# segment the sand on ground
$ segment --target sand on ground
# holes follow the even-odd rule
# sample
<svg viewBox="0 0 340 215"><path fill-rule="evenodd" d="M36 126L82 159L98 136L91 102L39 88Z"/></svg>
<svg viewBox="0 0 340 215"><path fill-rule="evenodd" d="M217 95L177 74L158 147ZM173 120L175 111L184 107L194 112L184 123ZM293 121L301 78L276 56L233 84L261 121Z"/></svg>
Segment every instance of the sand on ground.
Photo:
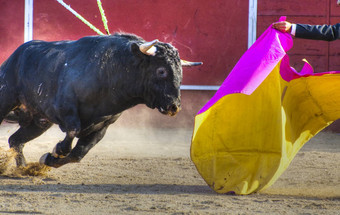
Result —
<svg viewBox="0 0 340 215"><path fill-rule="evenodd" d="M191 160L189 154L192 129L146 128L123 128L115 125L111 125L104 139L94 147L80 163L66 165L49 171L46 177L37 176L33 177L0 176L0 214L340 214L340 134L321 132L304 146L285 173L278 180L273 186L261 192L245 196L217 194L209 188L200 176ZM56 125L40 137L26 144L24 151L26 157L29 162L37 162L41 155L52 150L55 144L65 136ZM8 149L7 138L19 127L14 124L3 124L0 128L0 148Z"/></svg>

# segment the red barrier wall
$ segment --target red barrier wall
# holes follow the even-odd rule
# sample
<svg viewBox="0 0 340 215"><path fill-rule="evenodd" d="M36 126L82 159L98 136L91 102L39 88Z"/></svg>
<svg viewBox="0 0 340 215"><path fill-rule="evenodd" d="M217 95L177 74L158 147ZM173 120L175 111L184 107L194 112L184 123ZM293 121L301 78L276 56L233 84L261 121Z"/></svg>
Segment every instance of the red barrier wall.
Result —
<svg viewBox="0 0 340 215"><path fill-rule="evenodd" d="M0 64L7 59L10 54L21 44L24 42L24 1L12 1L0 0L0 58Z"/></svg>
<svg viewBox="0 0 340 215"><path fill-rule="evenodd" d="M183 84L217 85L222 83L237 61L247 48L248 1L242 0L216 0L212 1L198 0L175 0L171 1L157 0L102 0L103 6L107 16L111 32L122 31L134 33L143 37L147 40L159 39L166 42L170 42L179 49L182 58L194 61L203 61L205 65L193 69L189 69L185 72ZM307 0L303 1L287 0L258 0L258 17L257 32L258 36L273 22L281 16L287 16L289 21L314 24L322 24L326 23L333 24L339 22L340 12L340 6L336 6L336 0ZM34 39L49 40L58 40L77 39L84 36L96 34L55 0L34 0ZM323 72L329 70L339 70L339 42L330 43L321 41L295 39L294 47L289 53L292 65L298 69L302 67L301 59L306 58L311 62L317 72ZM24 0L9 1L5 0L0 0L0 48L0 62L4 61L23 41L24 26ZM65 0L65 2L104 32L100 14L95 0Z"/></svg>
<svg viewBox="0 0 340 215"><path fill-rule="evenodd" d="M120 31L134 33L148 40L158 39L165 42L169 42L178 48L182 58L191 61L203 61L205 65L192 69L185 69L183 84L204 85L220 85L227 75L247 48L248 1L240 0L227 1L223 0L208 1L204 0L174 0L170 1L160 0L101 0L108 21L110 32ZM34 39L51 40L77 39L84 36L97 34L54 0L34 0ZM65 0L64 2L70 6L103 32L105 32L96 0Z"/></svg>

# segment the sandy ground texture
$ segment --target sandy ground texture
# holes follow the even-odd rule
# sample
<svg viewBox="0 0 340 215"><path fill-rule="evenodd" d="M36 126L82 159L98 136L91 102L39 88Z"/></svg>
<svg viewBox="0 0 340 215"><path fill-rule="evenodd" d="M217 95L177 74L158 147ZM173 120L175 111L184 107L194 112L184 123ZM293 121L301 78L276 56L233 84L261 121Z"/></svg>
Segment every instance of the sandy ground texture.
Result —
<svg viewBox="0 0 340 215"><path fill-rule="evenodd" d="M0 214L340 214L340 135L332 133L320 133L303 147L287 170L273 186L262 192L246 196L228 195L217 194L210 189L197 172L189 156L190 145L192 130L178 129L160 129L122 128L112 125L103 140L89 152L87 156L79 163L66 165L57 169L51 169L45 177L39 176L31 177L8 176L4 175L0 176ZM56 143L64 137L56 126L37 139L26 144L24 151L28 162L36 162L42 154L51 151ZM5 124L0 127L0 147L7 150L7 138L17 129L17 125Z"/></svg>

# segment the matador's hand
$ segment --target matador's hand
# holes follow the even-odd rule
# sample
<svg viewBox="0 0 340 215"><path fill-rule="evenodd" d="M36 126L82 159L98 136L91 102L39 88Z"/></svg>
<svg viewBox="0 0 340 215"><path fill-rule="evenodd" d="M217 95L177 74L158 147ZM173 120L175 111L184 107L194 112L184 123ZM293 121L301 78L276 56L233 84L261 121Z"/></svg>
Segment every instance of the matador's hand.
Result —
<svg viewBox="0 0 340 215"><path fill-rule="evenodd" d="M290 32L291 30L292 23L285 21L280 21L282 22L277 22L272 24L272 26L273 28L278 30L282 32Z"/></svg>

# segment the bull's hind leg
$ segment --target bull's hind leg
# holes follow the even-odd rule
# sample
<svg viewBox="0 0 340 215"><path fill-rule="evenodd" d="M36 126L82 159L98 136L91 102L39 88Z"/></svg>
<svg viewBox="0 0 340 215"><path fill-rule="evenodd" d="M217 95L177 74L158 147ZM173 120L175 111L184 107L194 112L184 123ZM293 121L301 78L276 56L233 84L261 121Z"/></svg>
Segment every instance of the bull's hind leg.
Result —
<svg viewBox="0 0 340 215"><path fill-rule="evenodd" d="M79 139L76 145L67 156L62 158L60 157L55 157L50 153L48 153L42 156L39 163L54 167L59 167L68 163L73 163L78 162L87 154L89 150L99 142L104 136L106 132L108 125L97 131L95 131L85 136L79 138Z"/></svg>
<svg viewBox="0 0 340 215"><path fill-rule="evenodd" d="M0 124L3 120L13 108L20 105L17 95L17 91L15 87L15 83L12 83L11 80L5 79L5 72L0 70Z"/></svg>
<svg viewBox="0 0 340 215"><path fill-rule="evenodd" d="M25 127L20 127L11 137L10 135L9 142L10 148L13 148L17 154L16 156L16 160L17 166L25 166L26 164L25 158L23 154L23 148L25 143L41 135L42 134L52 126L52 123L48 122L44 122L43 125L38 125L32 120L30 124L29 125Z"/></svg>

